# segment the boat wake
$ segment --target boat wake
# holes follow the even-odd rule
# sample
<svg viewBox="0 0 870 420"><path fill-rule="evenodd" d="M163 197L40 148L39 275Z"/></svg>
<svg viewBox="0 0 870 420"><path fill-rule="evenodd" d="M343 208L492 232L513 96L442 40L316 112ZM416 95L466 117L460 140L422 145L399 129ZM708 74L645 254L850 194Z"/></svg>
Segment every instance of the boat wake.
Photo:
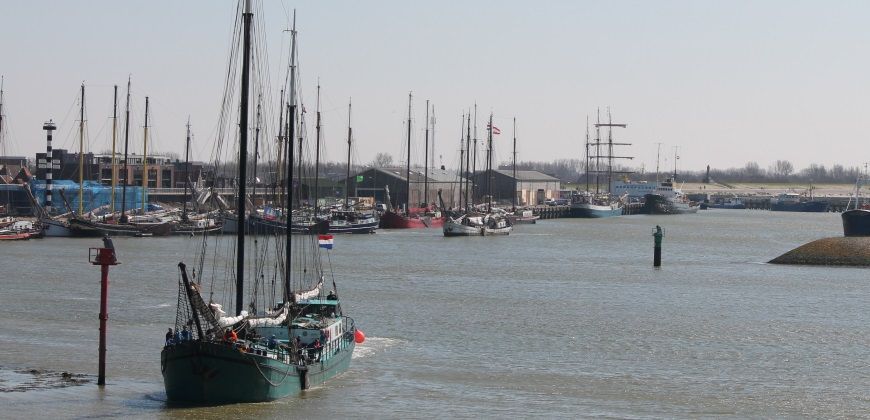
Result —
<svg viewBox="0 0 870 420"><path fill-rule="evenodd" d="M371 337L367 337L364 343L356 345L352 358L355 359L359 359L369 357L379 353L387 351L389 348L408 342L405 340L389 338Z"/></svg>
<svg viewBox="0 0 870 420"><path fill-rule="evenodd" d="M143 398L147 401L156 402L168 403L168 400L165 392L155 392L151 393L146 393Z"/></svg>

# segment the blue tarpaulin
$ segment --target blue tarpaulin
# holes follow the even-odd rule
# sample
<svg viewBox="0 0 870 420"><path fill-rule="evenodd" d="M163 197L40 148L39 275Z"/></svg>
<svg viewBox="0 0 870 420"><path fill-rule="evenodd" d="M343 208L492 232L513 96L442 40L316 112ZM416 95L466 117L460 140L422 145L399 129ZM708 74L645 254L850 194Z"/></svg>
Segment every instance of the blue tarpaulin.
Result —
<svg viewBox="0 0 870 420"><path fill-rule="evenodd" d="M78 212L79 204L79 183L69 180L53 180L52 185L52 204L56 213L63 213L67 211L63 200L59 191L62 190L72 210ZM83 185L82 200L84 213L100 207L110 204L112 187L104 185L96 181L85 181ZM126 186L126 209L132 209L141 208L143 200L142 186ZM31 188L35 197L41 205L45 205L45 180L40 180L31 182ZM123 187L115 186L115 210L120 211L122 204ZM144 199L147 203L147 191Z"/></svg>

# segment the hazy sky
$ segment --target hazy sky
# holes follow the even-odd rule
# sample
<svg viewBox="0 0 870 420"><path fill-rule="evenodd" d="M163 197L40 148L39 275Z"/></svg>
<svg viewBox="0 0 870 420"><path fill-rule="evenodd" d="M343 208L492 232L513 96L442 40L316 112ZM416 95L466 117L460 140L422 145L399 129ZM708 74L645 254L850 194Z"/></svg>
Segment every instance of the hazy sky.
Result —
<svg viewBox="0 0 870 420"><path fill-rule="evenodd" d="M456 167L460 115L477 101L482 138L485 116L492 111L503 134L496 139L499 161L510 158L510 118L517 116L519 160L547 160L582 157L586 116L610 106L615 121L629 125L615 133L618 141L634 143L617 154L635 156L635 165L655 169L656 143L662 142L663 167L673 168L673 146L680 146L680 168L690 169L738 167L755 160L765 169L778 159L790 160L798 169L811 164L858 166L869 160L870 61L868 57L870 5L867 1L449 1L264 1L270 67L277 82L286 63L290 10L296 8L302 87L307 109L312 110L316 79L323 87L326 158L336 161L344 160L347 99L353 97L353 122L358 160L368 162L380 151L402 160L408 91L414 91L415 142L420 142L425 98L435 105L437 161ZM186 118L190 115L195 135L194 158L208 160L218 116L235 8L234 1L35 1L6 3L0 18L0 72L5 78L6 154L32 156L46 147L41 123L52 117L59 126L55 147L76 148L76 100L82 80L87 85L88 149L98 152L110 148L112 84L120 85L123 94L128 73L133 77L134 127L140 127L145 95L151 98L155 150L182 153ZM415 150L414 161L422 161L422 152Z"/></svg>

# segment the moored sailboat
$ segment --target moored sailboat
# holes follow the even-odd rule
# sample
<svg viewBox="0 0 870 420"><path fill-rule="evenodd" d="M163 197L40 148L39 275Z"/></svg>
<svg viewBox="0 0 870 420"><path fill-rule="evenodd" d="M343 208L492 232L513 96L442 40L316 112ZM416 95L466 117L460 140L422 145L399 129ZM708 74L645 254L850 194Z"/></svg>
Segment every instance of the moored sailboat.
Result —
<svg viewBox="0 0 870 420"><path fill-rule="evenodd" d="M330 214L329 233L374 233L378 228L380 223L379 219L374 211L364 212L358 211L356 207L351 205L350 200L350 178L352 147L351 104L349 100L348 107L347 162L345 180L345 196L343 204L340 208L332 209Z"/></svg>
<svg viewBox="0 0 870 420"><path fill-rule="evenodd" d="M571 201L571 214L573 217L586 218L600 218L623 215L624 202L609 193L603 193L597 194L587 191L583 191L576 194L572 194Z"/></svg>
<svg viewBox="0 0 870 420"><path fill-rule="evenodd" d="M191 200L190 157L191 127L189 117L186 126L185 153L185 171L183 204L180 219L170 221L170 232L174 235L192 235L214 233L219 233L221 230L220 219L211 213L199 214L190 214L188 211L188 204Z"/></svg>
<svg viewBox="0 0 870 420"><path fill-rule="evenodd" d="M127 215L124 204L122 204L122 211L118 223L109 222L91 217L85 217L82 196L82 190L84 186L83 169L83 151L80 152L79 181L79 207L78 212L74 212L68 221L70 229L74 236L132 236L136 237L149 236L168 236L171 232L171 221L158 218L147 217L147 192L148 186L147 149L149 122L149 97L145 97L145 120L143 140L144 149L143 164L143 178L140 215L145 217L138 217L134 219ZM130 83L128 79L128 123L129 125L129 89ZM84 103L84 85L82 91L82 103ZM83 139L83 128L81 128L80 138ZM126 172L124 186L127 186ZM82 110L82 122L85 114ZM126 203L126 192L123 199Z"/></svg>
<svg viewBox="0 0 870 420"><path fill-rule="evenodd" d="M476 213L471 212L460 215L455 218L448 218L443 227L443 233L445 237L468 236L479 236L508 235L512 230L512 223L505 215L494 213Z"/></svg>
<svg viewBox="0 0 870 420"><path fill-rule="evenodd" d="M492 137L494 128L491 113L488 126L487 166L485 172L488 176L487 185L487 195L488 199L485 212L478 211L472 206L466 205L465 212L454 217L448 217L444 224L442 229L445 237L507 235L513 230L513 224L504 212L493 208L492 203Z"/></svg>
<svg viewBox="0 0 870 420"><path fill-rule="evenodd" d="M517 208L517 196L518 192L516 186L513 191L511 212L505 215L512 224L535 224L539 217L531 210ZM517 179L517 171L516 164L517 160L516 141L516 117L513 120L513 142L512 165L513 177L515 184Z"/></svg>
<svg viewBox="0 0 870 420"><path fill-rule="evenodd" d="M631 145L628 143L614 143L612 133L613 127L625 128L627 124L612 123L610 111L608 107L608 123L602 123L599 116L595 124L596 136L594 143L590 142L587 119L586 145L586 190L572 195L571 200L571 216L582 218L602 218L622 215L624 210L624 197L614 195L611 189L613 174L625 172L614 171L613 159L631 159L631 157L614 156L613 146ZM601 134L601 127L608 127L607 143L602 143ZM600 176L607 174L606 191L601 188ZM594 192L590 184L592 174L594 174L595 184ZM606 159L606 169L601 169L601 159ZM606 153L602 154L602 148L606 149Z"/></svg>
<svg viewBox="0 0 870 420"><path fill-rule="evenodd" d="M444 223L444 218L439 211L431 211L428 207L420 208L413 208L410 206L411 186L410 178L411 178L410 164L411 154L410 150L411 146L411 116L412 94L409 92L409 97L407 127L407 136L406 183L404 208L398 209L392 206L380 216L380 227L387 229L401 229L414 228L441 227Z"/></svg>

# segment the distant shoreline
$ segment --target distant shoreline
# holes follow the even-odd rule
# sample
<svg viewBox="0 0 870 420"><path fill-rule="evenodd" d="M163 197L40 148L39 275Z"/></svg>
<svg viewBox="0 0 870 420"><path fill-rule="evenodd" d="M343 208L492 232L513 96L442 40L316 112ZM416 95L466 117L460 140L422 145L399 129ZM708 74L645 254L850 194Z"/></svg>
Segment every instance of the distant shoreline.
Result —
<svg viewBox="0 0 870 420"><path fill-rule="evenodd" d="M681 189L684 193L693 194L699 193L735 195L750 195L773 196L786 192L796 192L800 194L807 192L809 185L805 183L713 183L707 184L699 182L688 182L684 183L676 182L675 186ZM839 184L813 184L813 196L847 197L854 195L855 183L841 183ZM585 184L563 184L565 189L585 189ZM862 195L870 196L870 188L862 189Z"/></svg>
<svg viewBox="0 0 870 420"><path fill-rule="evenodd" d="M712 194L717 193L726 194L749 195L776 195L786 192L792 192L803 193L808 192L809 186L805 183L721 183L712 183L708 184L694 182L682 184L677 183L677 186L681 188L685 193L707 193ZM855 183L845 183L841 184L813 184L812 196L850 196L854 194L855 188Z"/></svg>

